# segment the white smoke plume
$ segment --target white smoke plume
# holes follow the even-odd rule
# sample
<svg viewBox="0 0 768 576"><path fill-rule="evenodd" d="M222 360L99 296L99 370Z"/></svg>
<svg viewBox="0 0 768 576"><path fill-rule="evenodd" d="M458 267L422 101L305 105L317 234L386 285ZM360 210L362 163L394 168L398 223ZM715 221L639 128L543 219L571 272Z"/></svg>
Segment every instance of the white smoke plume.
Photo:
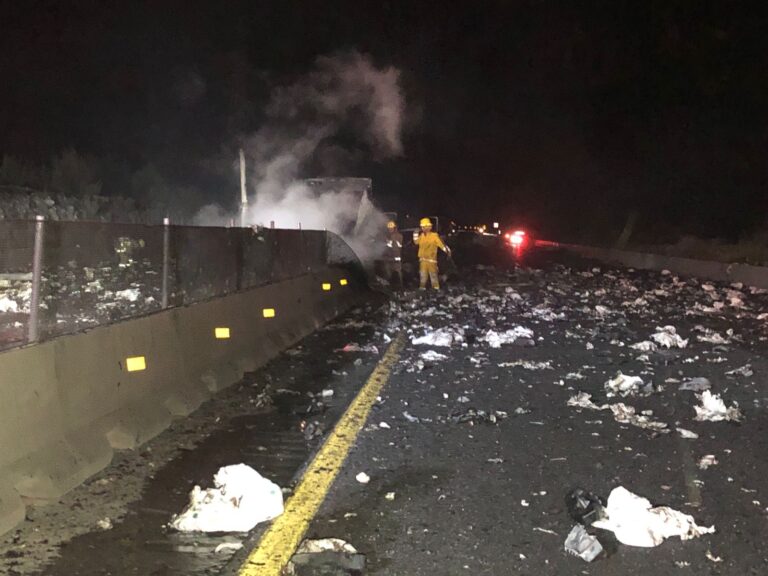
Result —
<svg viewBox="0 0 768 576"><path fill-rule="evenodd" d="M318 57L313 69L293 83L276 87L266 108L266 120L259 131L245 139L244 149L247 158L249 199L246 224L268 226L272 222L279 228L327 229L343 236L356 250L361 259L371 258L369 238L384 228L384 216L367 203L367 196L345 186L334 189L316 189L301 182L303 177L328 176L347 176L344 164L324 167L333 173L313 174L301 173L319 151L332 150L334 157L365 155L377 161L401 155L403 151L401 136L405 102L399 82L399 71L393 67L377 68L370 58L357 52ZM216 206L206 206L195 219L199 225L225 225L232 220L239 222L239 214L228 214ZM343 133L345 146L333 139Z"/></svg>

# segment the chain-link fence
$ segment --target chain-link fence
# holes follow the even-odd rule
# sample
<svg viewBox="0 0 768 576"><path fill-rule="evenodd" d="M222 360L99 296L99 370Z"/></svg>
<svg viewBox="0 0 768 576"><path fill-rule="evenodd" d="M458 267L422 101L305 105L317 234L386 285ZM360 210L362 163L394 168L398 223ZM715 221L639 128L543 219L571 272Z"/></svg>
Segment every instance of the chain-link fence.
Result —
<svg viewBox="0 0 768 576"><path fill-rule="evenodd" d="M317 271L327 266L346 267L351 276L365 277L360 262L346 243L335 234L319 231L237 228L225 228L49 221L0 221L0 349L15 347L92 327L204 300Z"/></svg>

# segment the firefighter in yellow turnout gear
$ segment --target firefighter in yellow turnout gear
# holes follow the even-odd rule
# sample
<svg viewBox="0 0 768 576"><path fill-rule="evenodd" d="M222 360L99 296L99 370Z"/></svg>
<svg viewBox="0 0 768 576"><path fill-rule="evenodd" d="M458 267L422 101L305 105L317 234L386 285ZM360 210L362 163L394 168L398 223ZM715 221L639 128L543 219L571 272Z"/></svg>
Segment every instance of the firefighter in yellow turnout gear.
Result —
<svg viewBox="0 0 768 576"><path fill-rule="evenodd" d="M432 288L436 290L440 288L439 283L437 253L438 248L442 250L450 256L450 250L444 243L438 234L432 231L432 222L427 218L422 218L420 222L421 232L414 232L413 241L418 246L418 250L420 281L420 290L426 290L428 278L431 282Z"/></svg>

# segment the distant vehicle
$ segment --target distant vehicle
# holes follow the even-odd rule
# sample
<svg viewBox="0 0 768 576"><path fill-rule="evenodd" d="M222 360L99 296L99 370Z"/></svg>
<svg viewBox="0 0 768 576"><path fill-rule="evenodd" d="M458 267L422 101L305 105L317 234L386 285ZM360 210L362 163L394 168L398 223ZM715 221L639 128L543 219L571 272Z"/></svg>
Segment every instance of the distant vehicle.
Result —
<svg viewBox="0 0 768 576"><path fill-rule="evenodd" d="M520 228L516 228L504 234L504 239L505 241L513 251L516 258L522 257L523 253L535 246L535 241L532 235L527 230Z"/></svg>

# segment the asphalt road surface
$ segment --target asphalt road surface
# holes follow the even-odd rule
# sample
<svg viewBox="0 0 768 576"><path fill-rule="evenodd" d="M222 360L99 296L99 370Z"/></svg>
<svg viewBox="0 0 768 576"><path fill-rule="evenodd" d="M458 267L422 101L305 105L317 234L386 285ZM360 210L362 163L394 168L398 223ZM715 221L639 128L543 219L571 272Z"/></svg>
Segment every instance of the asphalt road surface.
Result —
<svg viewBox="0 0 768 576"><path fill-rule="evenodd" d="M470 270L463 281L433 298L413 299L409 295L390 307L389 331L407 330L412 339L443 327L464 332L464 341L447 346L407 345L399 367L310 530L309 537L340 537L367 554L370 575L546 574L643 575L654 574L766 574L766 508L768 504L766 453L766 322L757 318L768 309L768 297L745 288L716 285L654 273L598 268L583 262L544 258L540 270ZM714 525L717 532L690 540L671 538L655 548L639 548L618 543L610 532L594 530L607 552L590 564L563 551L564 539L575 523L565 507L565 494L578 486L604 497L620 485L658 505L667 505L693 516L701 527ZM704 376L729 407L737 402L743 414L743 423L696 421L694 406L700 404L694 392L677 390L681 381ZM640 410L653 410L651 419L667 425L668 434L614 421L612 412L569 407L566 401L580 392L591 393L595 404L623 402ZM604 383L620 372L653 384L654 392L646 397L607 398ZM674 326L688 345L647 352L631 349L666 325ZM533 345L505 344L495 349L483 340L491 329L500 333L518 326L533 330ZM456 423L469 409L506 412L508 417L495 423ZM430 349L448 358L426 362L421 356ZM713 454L718 463L702 470L699 461ZM698 439L682 439L677 427L698 433ZM372 478L366 486L354 479L362 470ZM723 337L722 345L699 339L718 339L709 329ZM742 374L726 374L749 364Z"/></svg>
<svg viewBox="0 0 768 576"><path fill-rule="evenodd" d="M468 267L439 294L406 292L381 306L360 310L319 332L151 443L145 451L128 456L51 509L32 509L31 518L0 548L7 574L64 574L216 574L230 558L212 553L218 542L249 540L240 535L182 538L163 528L195 483L205 484L219 466L244 461L287 488L322 437L305 438L306 423L315 421L326 432L371 372L393 336L405 331L408 342L307 536L344 538L367 557L367 575L638 574L765 574L768 499L766 357L768 295L748 289L648 272L618 270L546 252L522 266ZM692 516L700 526L715 526L715 533L684 541L674 536L653 549L620 544L609 531L593 529L606 551L591 564L564 552L563 542L574 524L565 503L567 493L578 486L604 498L617 486ZM683 380L706 377L728 407L738 407L742 421L697 421L694 407L702 404L695 392L678 390ZM133 481L142 487L115 515L114 528L100 531L92 524L108 507L115 484ZM329 387L336 391L328 411L306 415L279 389L317 393ZM600 411L567 404L582 391L598 406L622 403L657 425L650 428L617 421L610 406ZM75 517L87 502L78 537L55 540L51 510ZM619 373L642 378L643 390L625 397L609 396L604 384ZM679 339L668 329L650 351L631 347L650 340L664 326L673 326ZM162 451L149 472L136 463ZM700 468L704 456L714 456L717 464ZM361 471L371 476L368 485L354 479ZM697 439L682 438L678 428L696 433ZM354 341L366 351L342 351ZM171 448L194 436L181 453ZM46 546L46 554L36 554L36 546Z"/></svg>

